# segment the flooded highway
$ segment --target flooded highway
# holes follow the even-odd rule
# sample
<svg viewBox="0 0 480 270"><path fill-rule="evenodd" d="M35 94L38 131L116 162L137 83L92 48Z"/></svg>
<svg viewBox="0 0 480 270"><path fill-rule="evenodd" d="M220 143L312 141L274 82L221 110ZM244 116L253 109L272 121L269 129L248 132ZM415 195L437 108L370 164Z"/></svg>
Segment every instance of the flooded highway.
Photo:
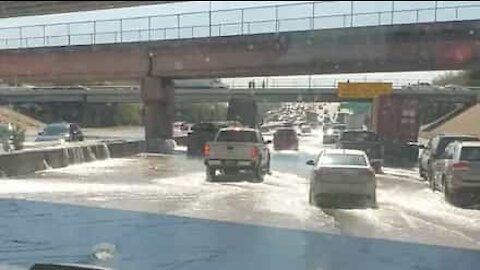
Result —
<svg viewBox="0 0 480 270"><path fill-rule="evenodd" d="M450 269L454 260L458 269L467 269L474 264L480 263L480 210L455 208L444 201L441 194L430 191L414 169L385 168L385 174L377 175L378 207L362 209L321 209L308 204L308 176L311 169L304 162L315 157L323 147L320 134L302 137L299 151L272 151L272 174L266 176L264 183L253 183L248 176L211 183L205 181L205 169L201 158L188 158L183 147L178 147L174 155L139 155L127 158L105 160L38 172L34 174L2 180L0 208L0 244L0 261L10 265L27 266L34 262L57 262L94 263L122 269L181 269L204 269L208 267L218 269L271 268L294 269L350 269L356 264L342 259L344 253L359 264L359 269ZM345 252L338 255L335 251L340 249Z"/></svg>

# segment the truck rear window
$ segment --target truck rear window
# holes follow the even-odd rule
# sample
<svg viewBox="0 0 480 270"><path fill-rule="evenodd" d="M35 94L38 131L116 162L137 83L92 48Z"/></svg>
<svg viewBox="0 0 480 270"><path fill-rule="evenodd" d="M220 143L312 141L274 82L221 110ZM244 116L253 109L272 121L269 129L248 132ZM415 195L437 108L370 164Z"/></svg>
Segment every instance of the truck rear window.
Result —
<svg viewBox="0 0 480 270"><path fill-rule="evenodd" d="M277 136L284 137L296 136L296 131L292 129L284 129L280 130L277 130L276 133Z"/></svg>
<svg viewBox="0 0 480 270"><path fill-rule="evenodd" d="M461 152L460 160L469 161L480 161L480 147L462 147Z"/></svg>
<svg viewBox="0 0 480 270"><path fill-rule="evenodd" d="M362 155L344 154L326 154L320 157L319 164L322 165L339 165L358 166L367 166L366 158Z"/></svg>
<svg viewBox="0 0 480 270"><path fill-rule="evenodd" d="M216 140L216 141L221 142L248 142L257 143L258 141L256 132L250 131L243 131L230 130L226 131L221 131L218 136Z"/></svg>

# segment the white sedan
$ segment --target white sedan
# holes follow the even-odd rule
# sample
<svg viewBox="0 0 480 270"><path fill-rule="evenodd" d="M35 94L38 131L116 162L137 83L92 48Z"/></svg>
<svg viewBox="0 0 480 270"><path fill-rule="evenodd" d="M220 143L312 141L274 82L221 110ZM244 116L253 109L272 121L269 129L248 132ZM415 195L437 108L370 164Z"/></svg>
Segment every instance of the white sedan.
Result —
<svg viewBox="0 0 480 270"><path fill-rule="evenodd" d="M328 201L342 200L341 202L352 199L357 202L359 198L363 203L366 199L372 206L376 206L376 179L375 174L370 165L366 154L362 151L358 150L336 149L326 149L320 153L316 161L311 160L306 163L314 167L311 173L310 180L309 203L316 205L320 205Z"/></svg>

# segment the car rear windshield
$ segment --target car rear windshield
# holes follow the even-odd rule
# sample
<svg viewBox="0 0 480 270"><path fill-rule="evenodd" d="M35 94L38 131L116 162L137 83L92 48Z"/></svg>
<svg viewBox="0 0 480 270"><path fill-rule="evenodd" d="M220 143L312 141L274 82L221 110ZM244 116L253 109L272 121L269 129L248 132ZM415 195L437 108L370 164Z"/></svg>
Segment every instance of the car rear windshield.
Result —
<svg viewBox="0 0 480 270"><path fill-rule="evenodd" d="M469 161L480 161L480 147L462 147L461 153L460 160Z"/></svg>
<svg viewBox="0 0 480 270"><path fill-rule="evenodd" d="M446 138L442 138L438 144L438 146L435 150L436 154L439 155L443 154L444 151L448 144L455 141L478 141L479 139L475 137L444 137Z"/></svg>
<svg viewBox="0 0 480 270"><path fill-rule="evenodd" d="M296 134L295 130L291 129L280 129L282 130L277 130L276 134L279 136L295 136Z"/></svg>
<svg viewBox="0 0 480 270"><path fill-rule="evenodd" d="M256 132L252 131L244 131L228 130L226 131L221 131L218 136L216 141L223 142L250 142L254 143L258 142Z"/></svg>
<svg viewBox="0 0 480 270"><path fill-rule="evenodd" d="M68 125L62 124L53 124L47 126L44 131L46 135L54 135L66 133L68 132Z"/></svg>
<svg viewBox="0 0 480 270"><path fill-rule="evenodd" d="M325 154L320 157L319 164L322 165L340 165L367 166L366 158L362 155L354 154Z"/></svg>
<svg viewBox="0 0 480 270"><path fill-rule="evenodd" d="M360 142L367 141L375 141L377 140L377 136L373 133L369 132L344 132L341 137L341 140L348 141L356 141Z"/></svg>

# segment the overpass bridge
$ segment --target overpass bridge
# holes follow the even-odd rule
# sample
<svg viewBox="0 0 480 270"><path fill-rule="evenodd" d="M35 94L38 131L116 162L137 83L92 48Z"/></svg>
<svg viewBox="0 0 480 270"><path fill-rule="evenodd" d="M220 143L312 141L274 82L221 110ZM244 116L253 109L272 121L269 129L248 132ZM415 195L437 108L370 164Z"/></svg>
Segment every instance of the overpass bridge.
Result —
<svg viewBox="0 0 480 270"><path fill-rule="evenodd" d="M361 4L354 1L316 2L153 16L14 27L0 29L0 70L0 79L24 82L46 81L50 82L109 81L130 80L138 82L146 76L169 78L205 78L353 73L360 72L375 72L464 69L477 63L480 50L477 45L480 26L479 4L422 7L410 9L395 8L366 12L354 9ZM351 3L333 14L325 14L326 5L342 6L346 3Z"/></svg>
<svg viewBox="0 0 480 270"><path fill-rule="evenodd" d="M4 44L4 50L0 50L0 79L16 82L33 82L44 81L54 83L121 81L141 82L140 98L144 103L147 148L156 151L166 138L171 137L171 123L175 94L172 79L183 78L207 78L296 75L433 70L453 70L477 67L480 59L480 47L477 42L480 35L480 16L477 11L480 5L448 6L438 6L438 0L433 7L410 9L395 9L370 12L355 11L355 3L351 0L349 8L343 8L339 14L322 14L323 6L331 2L324 2L264 7L262 12L256 15L249 9L218 11L112 20L69 23L54 25L23 26L16 28L18 34L0 34L0 44ZM208 21L196 25L189 18L197 16ZM226 14L227 21L214 21L219 13ZM298 5L304 5L300 17L296 16ZM280 17L281 12L290 14L288 18ZM369 18L370 23L363 23L362 18ZM164 21L173 20L173 27ZM433 15L425 20L424 13ZM344 2L334 2L333 5L340 5ZM257 30L262 25L267 30ZM114 25L105 30L105 25ZM64 27L63 32L57 30Z"/></svg>
<svg viewBox="0 0 480 270"><path fill-rule="evenodd" d="M0 89L0 103L67 103L142 103L140 87L136 86L98 86L89 88L77 87L6 87ZM289 87L277 87L273 88L261 88L257 89L237 88L230 89L224 88L175 88L175 103L184 103L227 102L234 96L250 96L258 102L294 102L298 101L311 102L338 102L355 100L338 97L336 87L305 87L301 88ZM404 86L394 88L392 94L417 98L421 100L427 99L442 102L471 103L476 101L480 93L479 89L472 87L447 87L425 86ZM355 99L359 101L371 101L368 99Z"/></svg>

